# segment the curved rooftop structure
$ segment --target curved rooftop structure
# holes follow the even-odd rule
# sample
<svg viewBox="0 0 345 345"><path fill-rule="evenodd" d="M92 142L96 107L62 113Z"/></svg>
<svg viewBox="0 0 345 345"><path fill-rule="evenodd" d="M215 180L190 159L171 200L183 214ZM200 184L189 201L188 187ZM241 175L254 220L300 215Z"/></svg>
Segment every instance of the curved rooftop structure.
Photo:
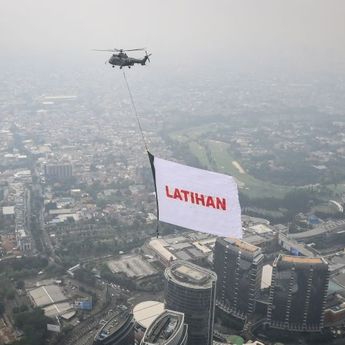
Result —
<svg viewBox="0 0 345 345"><path fill-rule="evenodd" d="M119 306L114 315L97 333L94 339L94 345L125 345L134 344L134 323L133 316L126 306Z"/></svg>
<svg viewBox="0 0 345 345"><path fill-rule="evenodd" d="M156 301L145 301L136 305L133 310L133 313L135 321L142 327L146 329L150 326L155 319L164 311L164 304L160 302Z"/></svg>
<svg viewBox="0 0 345 345"><path fill-rule="evenodd" d="M187 334L188 326L184 322L184 314L179 312L169 310L165 310L162 314L157 317L157 318L146 331L143 339L141 345L185 345L188 339Z"/></svg>
<svg viewBox="0 0 345 345"><path fill-rule="evenodd" d="M165 270L165 276L167 280L172 281L180 285L188 288L203 289L208 289L212 288L213 284L217 279L217 275L213 272L209 270L196 265L186 261L180 261L173 262L170 267Z"/></svg>

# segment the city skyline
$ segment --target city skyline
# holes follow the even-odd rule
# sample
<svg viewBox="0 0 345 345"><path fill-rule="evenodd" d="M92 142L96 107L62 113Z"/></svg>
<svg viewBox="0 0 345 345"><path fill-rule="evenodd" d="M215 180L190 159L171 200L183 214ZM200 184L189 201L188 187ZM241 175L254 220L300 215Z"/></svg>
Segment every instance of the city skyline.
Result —
<svg viewBox="0 0 345 345"><path fill-rule="evenodd" d="M15 0L0 2L0 246L0 345L278 345L344 344L345 335L345 102L345 3L341 0L275 0L163 1L153 0L124 3L117 0L59 2Z"/></svg>

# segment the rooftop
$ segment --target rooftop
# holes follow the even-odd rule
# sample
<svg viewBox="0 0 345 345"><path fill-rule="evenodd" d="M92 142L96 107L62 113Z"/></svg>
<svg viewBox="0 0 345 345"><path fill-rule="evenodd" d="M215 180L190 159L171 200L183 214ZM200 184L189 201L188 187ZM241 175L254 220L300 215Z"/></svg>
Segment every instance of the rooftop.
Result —
<svg viewBox="0 0 345 345"><path fill-rule="evenodd" d="M41 307L50 305L55 303L62 302L67 300L67 298L63 293L60 287L55 285L48 285L46 286L42 286L29 291L29 293L34 302L36 306Z"/></svg>
<svg viewBox="0 0 345 345"><path fill-rule="evenodd" d="M251 259L263 254L262 253L261 248L259 247L242 240L236 238L226 237L228 238L223 238L219 237L218 239L217 237L217 243L218 242L224 246L231 249L231 251L235 252L239 251L246 256L247 256Z"/></svg>
<svg viewBox="0 0 345 345"><path fill-rule="evenodd" d="M177 268L176 268L175 272L179 275L183 277L183 276L196 282L201 282L207 279L207 274L206 274L203 272L187 266L186 265L182 265Z"/></svg>
<svg viewBox="0 0 345 345"><path fill-rule="evenodd" d="M293 239L282 234L280 234L279 237L279 241L281 245L284 248L288 248L296 250L302 255L306 257L313 257L315 256L314 252L311 251L312 249L308 247L301 243L299 243Z"/></svg>
<svg viewBox="0 0 345 345"><path fill-rule="evenodd" d="M115 315L100 329L95 338L95 339L100 340L102 340L112 335L122 328L132 316L132 314L130 314L125 306L119 306L118 310L116 310Z"/></svg>
<svg viewBox="0 0 345 345"><path fill-rule="evenodd" d="M185 314L169 310L167 310L161 314L146 332L143 341L144 344L157 345L166 344L171 339L175 337L180 331L183 326L184 319L184 315Z"/></svg>
<svg viewBox="0 0 345 345"><path fill-rule="evenodd" d="M60 303L52 304L43 308L45 316L54 318L55 317L59 315L60 316L64 317L69 314L71 313L72 316L74 316L76 312L71 304L67 302L62 302Z"/></svg>
<svg viewBox="0 0 345 345"><path fill-rule="evenodd" d="M237 247L242 250L253 253L259 249L259 248L253 245L238 239L233 238L229 238L229 239L233 245Z"/></svg>
<svg viewBox="0 0 345 345"><path fill-rule="evenodd" d="M154 301L146 301L138 304L134 307L133 312L134 317L136 322L140 325L145 328L148 328L152 323L164 310L164 304L160 302Z"/></svg>
<svg viewBox="0 0 345 345"><path fill-rule="evenodd" d="M186 261L179 260L174 262L170 267L166 269L165 273L166 277L175 281L182 285L189 287L200 288L208 288L212 287L212 283L216 281L217 277L215 273L202 267L196 265Z"/></svg>
<svg viewBox="0 0 345 345"><path fill-rule="evenodd" d="M176 258L169 250L165 248L165 241L161 239L154 239L150 241L149 245L154 249L167 261L172 260L176 260Z"/></svg>
<svg viewBox="0 0 345 345"><path fill-rule="evenodd" d="M320 264L324 262L321 258L310 258L295 256L282 256L281 259L281 261L293 263L297 263L312 264Z"/></svg>
<svg viewBox="0 0 345 345"><path fill-rule="evenodd" d="M50 317L54 317L58 315L64 317L65 313L71 312L74 316L75 312L73 309L73 306L68 302L68 298L64 294L60 287L56 285L51 284L41 286L28 291L31 298L36 306L43 308L46 316Z"/></svg>
<svg viewBox="0 0 345 345"><path fill-rule="evenodd" d="M14 215L15 211L15 207L13 206L6 206L2 208L2 211L3 215Z"/></svg>

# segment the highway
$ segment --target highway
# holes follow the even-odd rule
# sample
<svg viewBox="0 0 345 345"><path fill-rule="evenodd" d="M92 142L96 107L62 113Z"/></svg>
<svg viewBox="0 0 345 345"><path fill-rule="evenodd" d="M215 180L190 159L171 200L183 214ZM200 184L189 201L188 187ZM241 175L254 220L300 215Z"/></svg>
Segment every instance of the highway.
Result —
<svg viewBox="0 0 345 345"><path fill-rule="evenodd" d="M317 236L328 233L336 233L344 231L345 233L345 220L337 220L335 221L329 221L321 224L313 229L302 232L291 234L289 234L289 238L291 238L297 240L301 240Z"/></svg>

